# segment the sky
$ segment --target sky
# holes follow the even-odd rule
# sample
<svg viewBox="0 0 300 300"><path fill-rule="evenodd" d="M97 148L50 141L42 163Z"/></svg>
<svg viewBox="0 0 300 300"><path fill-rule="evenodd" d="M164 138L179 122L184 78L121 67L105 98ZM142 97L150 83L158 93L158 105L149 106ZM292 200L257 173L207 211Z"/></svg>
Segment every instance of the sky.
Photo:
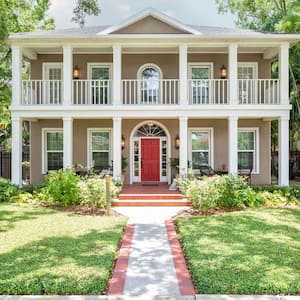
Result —
<svg viewBox="0 0 300 300"><path fill-rule="evenodd" d="M86 24L86 26L92 26L116 24L136 13L144 9L151 7L164 13L186 24L208 25L212 26L231 27L235 27L235 19L233 14L219 14L214 0L98 0L101 8L101 14L96 17L88 17ZM56 22L56 28L64 28L77 27L77 25L71 22L72 15L72 11L75 5L76 0L52 0L52 4L49 11L50 15L54 17Z"/></svg>

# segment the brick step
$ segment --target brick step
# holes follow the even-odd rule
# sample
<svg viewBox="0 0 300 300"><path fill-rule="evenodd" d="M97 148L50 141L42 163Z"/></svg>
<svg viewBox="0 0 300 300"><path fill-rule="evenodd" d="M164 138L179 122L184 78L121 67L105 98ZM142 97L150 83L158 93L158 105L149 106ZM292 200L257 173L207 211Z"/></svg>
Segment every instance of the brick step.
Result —
<svg viewBox="0 0 300 300"><path fill-rule="evenodd" d="M123 194L121 193L118 198L120 200L162 200L181 200L183 199L183 195L178 193L171 194Z"/></svg>
<svg viewBox="0 0 300 300"><path fill-rule="evenodd" d="M114 199L112 202L112 206L190 206L190 202L186 199L174 200L175 199L168 200L162 199L164 200L158 199L154 200L135 199L131 199L125 200Z"/></svg>

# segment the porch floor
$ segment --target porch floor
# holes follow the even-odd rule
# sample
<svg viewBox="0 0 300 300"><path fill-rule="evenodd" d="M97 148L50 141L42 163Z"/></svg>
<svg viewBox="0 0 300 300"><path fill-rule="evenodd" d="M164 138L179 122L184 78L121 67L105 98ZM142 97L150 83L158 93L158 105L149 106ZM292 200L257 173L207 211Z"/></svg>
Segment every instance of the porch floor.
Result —
<svg viewBox="0 0 300 300"><path fill-rule="evenodd" d="M132 195L139 194L180 194L182 193L179 191L170 191L169 188L170 185L166 183L160 183L157 185L144 185L140 183L135 183L133 184L128 184L124 185L122 189L121 194L128 194Z"/></svg>

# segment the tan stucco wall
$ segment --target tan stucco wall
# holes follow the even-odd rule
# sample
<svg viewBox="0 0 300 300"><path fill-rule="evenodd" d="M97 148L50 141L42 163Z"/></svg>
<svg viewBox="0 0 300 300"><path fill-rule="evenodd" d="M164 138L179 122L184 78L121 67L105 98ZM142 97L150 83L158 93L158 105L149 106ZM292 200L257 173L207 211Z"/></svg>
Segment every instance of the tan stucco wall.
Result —
<svg viewBox="0 0 300 300"><path fill-rule="evenodd" d="M163 78L168 79L179 79L179 58L178 54L122 54L122 79L136 79L139 68L146 63L152 63L157 65L160 67L163 74ZM87 79L87 73L88 63L95 63L99 62L106 63L112 63L112 54L73 54L73 66L78 65L81 73L80 79ZM188 63L205 62L213 62L214 66L214 78L220 78L220 69L223 64L228 67L228 54L188 54ZM270 78L271 67L270 60L264 60L262 54L239 54L237 59L241 62L258 62L258 78ZM31 60L31 79L42 79L42 70L43 62L63 62L63 56L58 54L48 55L44 54L42 55L38 55L38 60Z"/></svg>
<svg viewBox="0 0 300 300"><path fill-rule="evenodd" d="M148 16L139 21L136 22L126 27L116 31L112 33L115 34L181 34L188 33L188 32L180 30L169 25L151 16Z"/></svg>
<svg viewBox="0 0 300 300"><path fill-rule="evenodd" d="M271 183L270 168L270 123L259 120L239 120L239 127L259 127L259 157L260 173L252 175L252 183L267 184ZM228 120L202 120L189 120L189 127L212 127L214 130L214 165L215 169L221 169L223 163L228 166ZM31 123L31 155L32 159L31 166L31 174L33 183L44 181L41 173L42 167L42 128L62 128L62 120L38 120L40 121ZM74 133L73 146L73 163L87 166L87 132L88 128L112 128L112 120L74 120L73 129ZM122 133L125 139L125 148L121 154L128 159L128 165L126 175L126 181L128 184L130 175L129 168L129 163L130 135L135 126L145 120L139 119L124 119L122 122ZM159 121L167 128L170 134L171 157L178 158L178 151L175 147L175 139L179 132L179 123L177 119L164 119Z"/></svg>

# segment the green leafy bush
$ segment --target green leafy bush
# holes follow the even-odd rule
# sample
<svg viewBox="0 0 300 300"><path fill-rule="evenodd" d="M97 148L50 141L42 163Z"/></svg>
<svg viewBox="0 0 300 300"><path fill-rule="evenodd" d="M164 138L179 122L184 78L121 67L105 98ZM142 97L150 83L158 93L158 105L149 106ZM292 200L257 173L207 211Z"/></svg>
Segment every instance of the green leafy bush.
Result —
<svg viewBox="0 0 300 300"><path fill-rule="evenodd" d="M35 194L39 200L43 202L64 206L76 205L79 204L79 199L80 189L79 185L80 177L75 174L73 170L69 169L60 170L58 171L51 171L46 177L46 183L45 187Z"/></svg>
<svg viewBox="0 0 300 300"><path fill-rule="evenodd" d="M19 192L19 188L11 183L9 180L5 179L0 177L0 202L6 202L11 201L13 197L17 195Z"/></svg>

